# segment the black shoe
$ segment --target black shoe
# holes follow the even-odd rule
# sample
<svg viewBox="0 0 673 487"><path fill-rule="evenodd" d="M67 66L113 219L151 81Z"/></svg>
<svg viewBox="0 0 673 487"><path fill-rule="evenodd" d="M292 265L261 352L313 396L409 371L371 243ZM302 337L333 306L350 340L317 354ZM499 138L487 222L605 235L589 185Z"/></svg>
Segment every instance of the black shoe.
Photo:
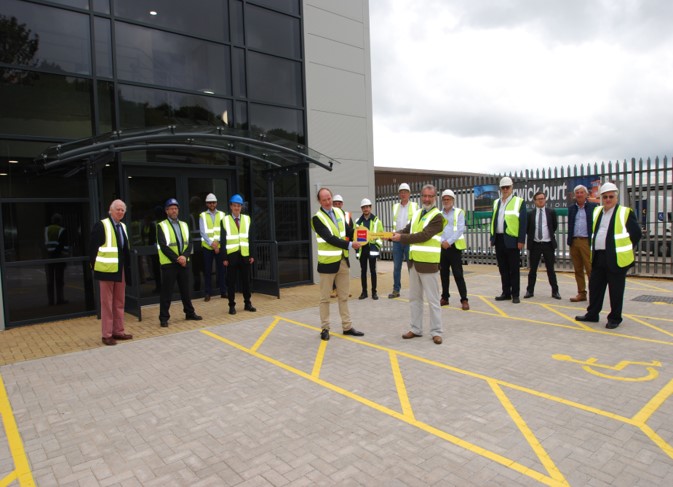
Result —
<svg viewBox="0 0 673 487"><path fill-rule="evenodd" d="M525 296L524 294L524 299L526 299L534 297L534 294L531 292L526 292Z"/></svg>
<svg viewBox="0 0 673 487"><path fill-rule="evenodd" d="M388 295L389 300L390 299L399 298L400 296L400 292L398 291L394 291Z"/></svg>
<svg viewBox="0 0 673 487"><path fill-rule="evenodd" d="M330 338L329 330L327 329L322 329L320 336L321 340L328 341Z"/></svg>
<svg viewBox="0 0 673 487"><path fill-rule="evenodd" d="M202 317L194 313L195 314L186 315L186 320L199 321L203 319Z"/></svg>
<svg viewBox="0 0 673 487"><path fill-rule="evenodd" d="M597 322L599 321L598 317L594 318L591 317L587 315L579 315L575 317L575 321L584 322Z"/></svg>
<svg viewBox="0 0 673 487"><path fill-rule="evenodd" d="M495 298L496 301L501 301L510 300L512 299L511 296L508 296L504 294L497 296Z"/></svg>
<svg viewBox="0 0 673 487"><path fill-rule="evenodd" d="M552 298L559 300L563 299L562 298L558 291L552 293Z"/></svg>
<svg viewBox="0 0 673 487"><path fill-rule="evenodd" d="M617 328L620 324L619 322L610 321L609 320L605 326L608 329L613 329Z"/></svg>
<svg viewBox="0 0 673 487"><path fill-rule="evenodd" d="M166 321L160 321L160 326L163 327L168 327L168 322Z"/></svg>
<svg viewBox="0 0 673 487"><path fill-rule="evenodd" d="M246 304L244 307L245 310L251 312L255 312L257 311L255 307L252 306L252 304Z"/></svg>
<svg viewBox="0 0 673 487"><path fill-rule="evenodd" d="M378 300L379 298L376 292L372 292L372 299L374 300Z"/></svg>
<svg viewBox="0 0 673 487"><path fill-rule="evenodd" d="M229 306L229 314L231 315L235 315L236 313L236 311L235 306Z"/></svg>
<svg viewBox="0 0 673 487"><path fill-rule="evenodd" d="M347 330L342 331L344 335L359 336L364 336L364 333L356 330L357 329L351 328Z"/></svg>
<svg viewBox="0 0 673 487"><path fill-rule="evenodd" d="M520 302L520 300L518 296L516 297L512 297L512 303L517 304L521 303Z"/></svg>
<svg viewBox="0 0 673 487"><path fill-rule="evenodd" d="M368 297L367 293L363 293L365 292L361 293L361 294L358 299L361 300L366 299Z"/></svg>

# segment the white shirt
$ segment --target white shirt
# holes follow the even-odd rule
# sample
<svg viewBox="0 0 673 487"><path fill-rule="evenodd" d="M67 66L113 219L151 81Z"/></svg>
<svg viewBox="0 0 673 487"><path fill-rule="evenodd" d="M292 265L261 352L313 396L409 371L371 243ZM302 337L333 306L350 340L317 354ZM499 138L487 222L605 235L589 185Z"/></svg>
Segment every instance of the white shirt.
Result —
<svg viewBox="0 0 673 487"><path fill-rule="evenodd" d="M534 216L535 220L535 224L534 241L539 242L550 242L551 240L548 227L545 208L540 208L536 207L536 210ZM542 211L542 240L538 239L538 230L539 220L540 216L539 215Z"/></svg>
<svg viewBox="0 0 673 487"><path fill-rule="evenodd" d="M606 250L606 243L608 228L614 212L615 206L611 210L603 210L601 222L598 229L597 229L594 242L595 242L594 250Z"/></svg>
<svg viewBox="0 0 673 487"><path fill-rule="evenodd" d="M409 217L408 212L410 205L410 201L408 201L406 205L400 204L398 208L396 222L396 230L400 230L405 228L409 222Z"/></svg>
<svg viewBox="0 0 673 487"><path fill-rule="evenodd" d="M505 230L504 228L505 208L512 198L513 194L504 201L500 199L498 212L497 216L496 229L495 234L504 234Z"/></svg>

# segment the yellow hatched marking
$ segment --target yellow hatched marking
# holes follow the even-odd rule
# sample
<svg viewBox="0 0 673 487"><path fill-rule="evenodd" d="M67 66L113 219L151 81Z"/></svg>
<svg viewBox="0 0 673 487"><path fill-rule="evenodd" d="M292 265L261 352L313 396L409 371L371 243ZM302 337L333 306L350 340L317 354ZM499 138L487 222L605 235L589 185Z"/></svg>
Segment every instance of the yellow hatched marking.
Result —
<svg viewBox="0 0 673 487"><path fill-rule="evenodd" d="M670 293L672 291L671 290L664 288L663 288L649 284L640 281L634 282L634 281L630 279L626 281L629 286L629 288L636 286L641 286L645 288L656 290L662 292Z"/></svg>
<svg viewBox="0 0 673 487"><path fill-rule="evenodd" d="M326 350L328 342L324 340L321 340L319 345L311 375L315 378L319 378L321 369L323 363Z"/></svg>
<svg viewBox="0 0 673 487"><path fill-rule="evenodd" d="M396 353L391 350L389 353L392 371L398 395L402 409L403 415L411 421L415 420L413 412L408 396L403 377L402 376Z"/></svg>
<svg viewBox="0 0 673 487"><path fill-rule="evenodd" d="M663 451L671 458L673 459L673 447L669 444L662 438L649 426L644 424L640 426L641 431L653 441Z"/></svg>
<svg viewBox="0 0 673 487"><path fill-rule="evenodd" d="M511 418L531 447L536 455L551 477L561 485L569 485L564 476L557 467L532 431L499 385L493 380L489 380L488 382L492 389Z"/></svg>
<svg viewBox="0 0 673 487"><path fill-rule="evenodd" d="M673 379L668 384L663 387L640 411L633 416L633 422L640 425L644 425L651 416L673 393Z"/></svg>
<svg viewBox="0 0 673 487"><path fill-rule="evenodd" d="M275 327L280 320L280 317L275 317L274 321L269 325L265 331L251 348L252 351L256 352L266 339L271 332Z"/></svg>
<svg viewBox="0 0 673 487"><path fill-rule="evenodd" d="M569 321L577 327L587 330L594 331L591 327L582 322L575 321L574 319L559 311L546 304L539 304L544 308L553 313Z"/></svg>
<svg viewBox="0 0 673 487"><path fill-rule="evenodd" d="M485 303L490 307L495 310L498 314L499 315L505 317L509 317L504 311L495 305L489 300L483 296L479 295L478 297Z"/></svg>
<svg viewBox="0 0 673 487"><path fill-rule="evenodd" d="M673 337L673 333L656 326L646 322L638 318L637 319L635 315L625 314L624 315L624 316L633 320L663 334Z"/></svg>
<svg viewBox="0 0 673 487"><path fill-rule="evenodd" d="M14 462L14 471L5 477L0 485L8 485L13 481L18 480L21 487L33 487L35 484L30 467L12 410L10 402L5 389L4 382L0 374L0 412L10 452Z"/></svg>

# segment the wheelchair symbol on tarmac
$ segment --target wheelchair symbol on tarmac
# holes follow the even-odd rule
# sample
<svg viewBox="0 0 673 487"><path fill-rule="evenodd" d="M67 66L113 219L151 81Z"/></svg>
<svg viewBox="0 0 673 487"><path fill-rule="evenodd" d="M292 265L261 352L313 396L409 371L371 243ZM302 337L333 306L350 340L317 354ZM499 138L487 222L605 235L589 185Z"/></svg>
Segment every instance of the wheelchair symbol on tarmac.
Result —
<svg viewBox="0 0 673 487"><path fill-rule="evenodd" d="M658 375L658 371L653 367L660 367L663 365L658 361L647 362L631 361L621 361L613 366L598 363L598 359L592 357L584 361L574 359L568 355L555 354L551 357L556 360L571 362L579 364L583 364L582 368L587 372L600 377L613 380L636 382L634 381L649 381L655 379ZM631 378L627 377L618 377L613 375L605 374L593 368L598 368L616 371L623 371L627 366L644 366L648 373L644 376Z"/></svg>

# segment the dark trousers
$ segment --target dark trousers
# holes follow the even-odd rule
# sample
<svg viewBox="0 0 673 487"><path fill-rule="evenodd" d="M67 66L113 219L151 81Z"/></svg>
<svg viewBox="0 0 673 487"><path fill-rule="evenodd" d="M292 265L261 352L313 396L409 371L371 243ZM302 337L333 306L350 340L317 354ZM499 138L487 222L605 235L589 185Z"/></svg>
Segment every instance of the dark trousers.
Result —
<svg viewBox="0 0 673 487"><path fill-rule="evenodd" d="M559 290L556 276L554 268L555 256L553 245L551 242L532 242L531 248L529 250L529 269L527 291L533 295L537 275L537 271L540 261L541 256L544 256L544 261L549 282L553 293L555 293Z"/></svg>
<svg viewBox="0 0 673 487"><path fill-rule="evenodd" d="M251 266L249 262L249 257L243 257L239 251L227 255L227 259L229 263L227 267L227 287L229 306L235 306L235 294L237 283L240 275L241 288L245 305L251 305Z"/></svg>
<svg viewBox="0 0 673 487"><path fill-rule="evenodd" d="M449 291L451 272L452 272L460 294L461 302L468 301L466 285L463 274L462 259L462 251L452 246L447 249L441 248L440 267L440 273L442 288L441 298L447 300L451 297Z"/></svg>
<svg viewBox="0 0 673 487"><path fill-rule="evenodd" d="M206 295L212 295L212 272L213 262L215 262L216 274L216 284L219 289L221 297L227 295L227 288L225 280L225 273L226 269L223 264L224 251L220 251L217 255L213 250L203 248L204 275L204 290Z"/></svg>
<svg viewBox="0 0 673 487"><path fill-rule="evenodd" d="M367 245L362 248L359 259L360 260L361 276L362 293L367 294L367 267L369 264L372 286L372 293L377 293L377 283L376 264L377 256L371 256L370 250L370 246Z"/></svg>
<svg viewBox="0 0 673 487"><path fill-rule="evenodd" d="M47 264L46 267L47 289L49 305L60 304L65 303L64 294L64 277L66 265L65 261L60 263Z"/></svg>
<svg viewBox="0 0 673 487"><path fill-rule="evenodd" d="M607 262L607 255L605 251L595 251L593 256L591 276L589 280L589 305L587 308L587 316L594 318L598 318L603 304L606 288L609 288L611 310L607 317L609 322L616 323L621 323L622 319L623 299L625 287L626 274L626 270L621 270L616 272L612 272L608 269Z"/></svg>
<svg viewBox="0 0 673 487"><path fill-rule="evenodd" d="M161 322L167 322L170 317L169 309L171 304L173 290L175 282L177 281L185 315L187 316L195 314L195 311L191 301L189 284L190 274L190 265L183 267L178 264L171 263L162 265L161 270L162 276L160 298L160 309L159 318Z"/></svg>
<svg viewBox="0 0 673 487"><path fill-rule="evenodd" d="M510 249L505 246L503 234L496 234L495 242L496 258L501 278L502 290L502 294L508 297L519 297L520 293L520 252L518 248Z"/></svg>

